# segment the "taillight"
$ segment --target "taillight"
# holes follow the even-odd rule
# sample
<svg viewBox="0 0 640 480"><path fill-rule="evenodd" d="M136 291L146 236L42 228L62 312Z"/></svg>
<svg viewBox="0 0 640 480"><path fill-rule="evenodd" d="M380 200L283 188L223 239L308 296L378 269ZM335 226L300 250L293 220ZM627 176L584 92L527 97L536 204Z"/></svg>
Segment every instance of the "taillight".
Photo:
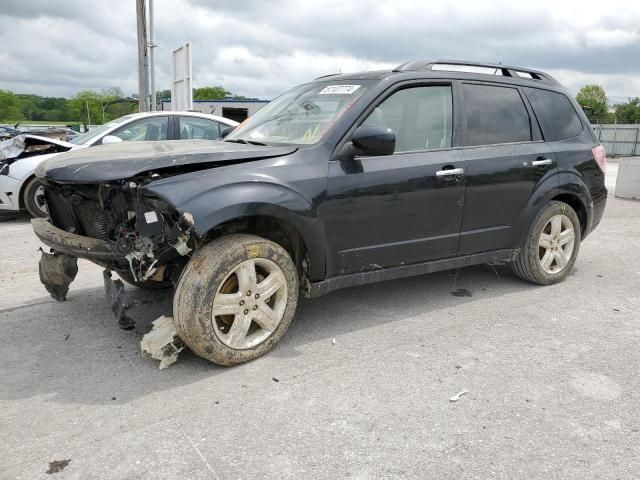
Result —
<svg viewBox="0 0 640 480"><path fill-rule="evenodd" d="M604 147L601 145L599 145L593 148L592 147L592 151L594 158L603 172L607 171L606 170L606 153Z"/></svg>

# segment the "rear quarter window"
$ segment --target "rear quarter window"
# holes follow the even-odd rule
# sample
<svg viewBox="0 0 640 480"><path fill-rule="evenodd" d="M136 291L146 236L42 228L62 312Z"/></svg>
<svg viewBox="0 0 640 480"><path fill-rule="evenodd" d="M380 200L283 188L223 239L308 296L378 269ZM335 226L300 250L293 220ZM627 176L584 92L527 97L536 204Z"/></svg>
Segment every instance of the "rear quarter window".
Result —
<svg viewBox="0 0 640 480"><path fill-rule="evenodd" d="M574 137L581 134L583 130L582 123L574 107L568 98L564 94L556 92L534 88L525 88L525 93L530 101L535 112L540 122L543 133L546 141L556 141Z"/></svg>

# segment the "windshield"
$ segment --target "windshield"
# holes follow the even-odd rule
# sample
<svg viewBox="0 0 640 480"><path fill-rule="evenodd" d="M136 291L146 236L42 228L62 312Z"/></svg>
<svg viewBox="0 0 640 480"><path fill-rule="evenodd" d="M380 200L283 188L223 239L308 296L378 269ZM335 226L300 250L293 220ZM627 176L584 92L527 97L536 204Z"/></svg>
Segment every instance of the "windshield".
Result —
<svg viewBox="0 0 640 480"><path fill-rule="evenodd" d="M69 142L78 145L87 143L96 137L101 135L105 132L113 127L117 126L131 119L133 117L130 115L125 115L127 116L120 117L108 123L101 125L86 132L82 134L76 136L69 140Z"/></svg>
<svg viewBox="0 0 640 480"><path fill-rule="evenodd" d="M321 140L340 117L371 85L371 81L355 80L338 82L326 82L303 85L295 88L277 98L250 117L226 137L225 141L232 141L242 143L259 143L314 144Z"/></svg>

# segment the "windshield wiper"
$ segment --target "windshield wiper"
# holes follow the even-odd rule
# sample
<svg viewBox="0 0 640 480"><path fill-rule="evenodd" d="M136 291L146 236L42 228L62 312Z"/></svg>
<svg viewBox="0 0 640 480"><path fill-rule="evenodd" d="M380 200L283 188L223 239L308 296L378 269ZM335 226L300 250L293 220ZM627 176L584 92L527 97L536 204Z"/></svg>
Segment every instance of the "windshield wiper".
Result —
<svg viewBox="0 0 640 480"><path fill-rule="evenodd" d="M267 146L267 144L261 142L250 140L242 139L238 138L239 139L226 139L223 141L227 142L231 142L243 144L248 144L260 146Z"/></svg>

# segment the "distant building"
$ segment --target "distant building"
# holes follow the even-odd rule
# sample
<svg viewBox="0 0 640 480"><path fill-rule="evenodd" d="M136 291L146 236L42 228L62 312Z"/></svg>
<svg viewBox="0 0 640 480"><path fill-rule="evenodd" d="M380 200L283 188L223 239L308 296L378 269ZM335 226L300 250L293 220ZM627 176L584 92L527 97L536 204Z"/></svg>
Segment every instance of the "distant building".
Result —
<svg viewBox="0 0 640 480"><path fill-rule="evenodd" d="M244 121L248 117L252 115L268 103L268 100L262 100L253 99L249 100L193 100L194 111L216 115L231 119L240 122ZM161 103L161 110L171 110L171 100L163 100Z"/></svg>

